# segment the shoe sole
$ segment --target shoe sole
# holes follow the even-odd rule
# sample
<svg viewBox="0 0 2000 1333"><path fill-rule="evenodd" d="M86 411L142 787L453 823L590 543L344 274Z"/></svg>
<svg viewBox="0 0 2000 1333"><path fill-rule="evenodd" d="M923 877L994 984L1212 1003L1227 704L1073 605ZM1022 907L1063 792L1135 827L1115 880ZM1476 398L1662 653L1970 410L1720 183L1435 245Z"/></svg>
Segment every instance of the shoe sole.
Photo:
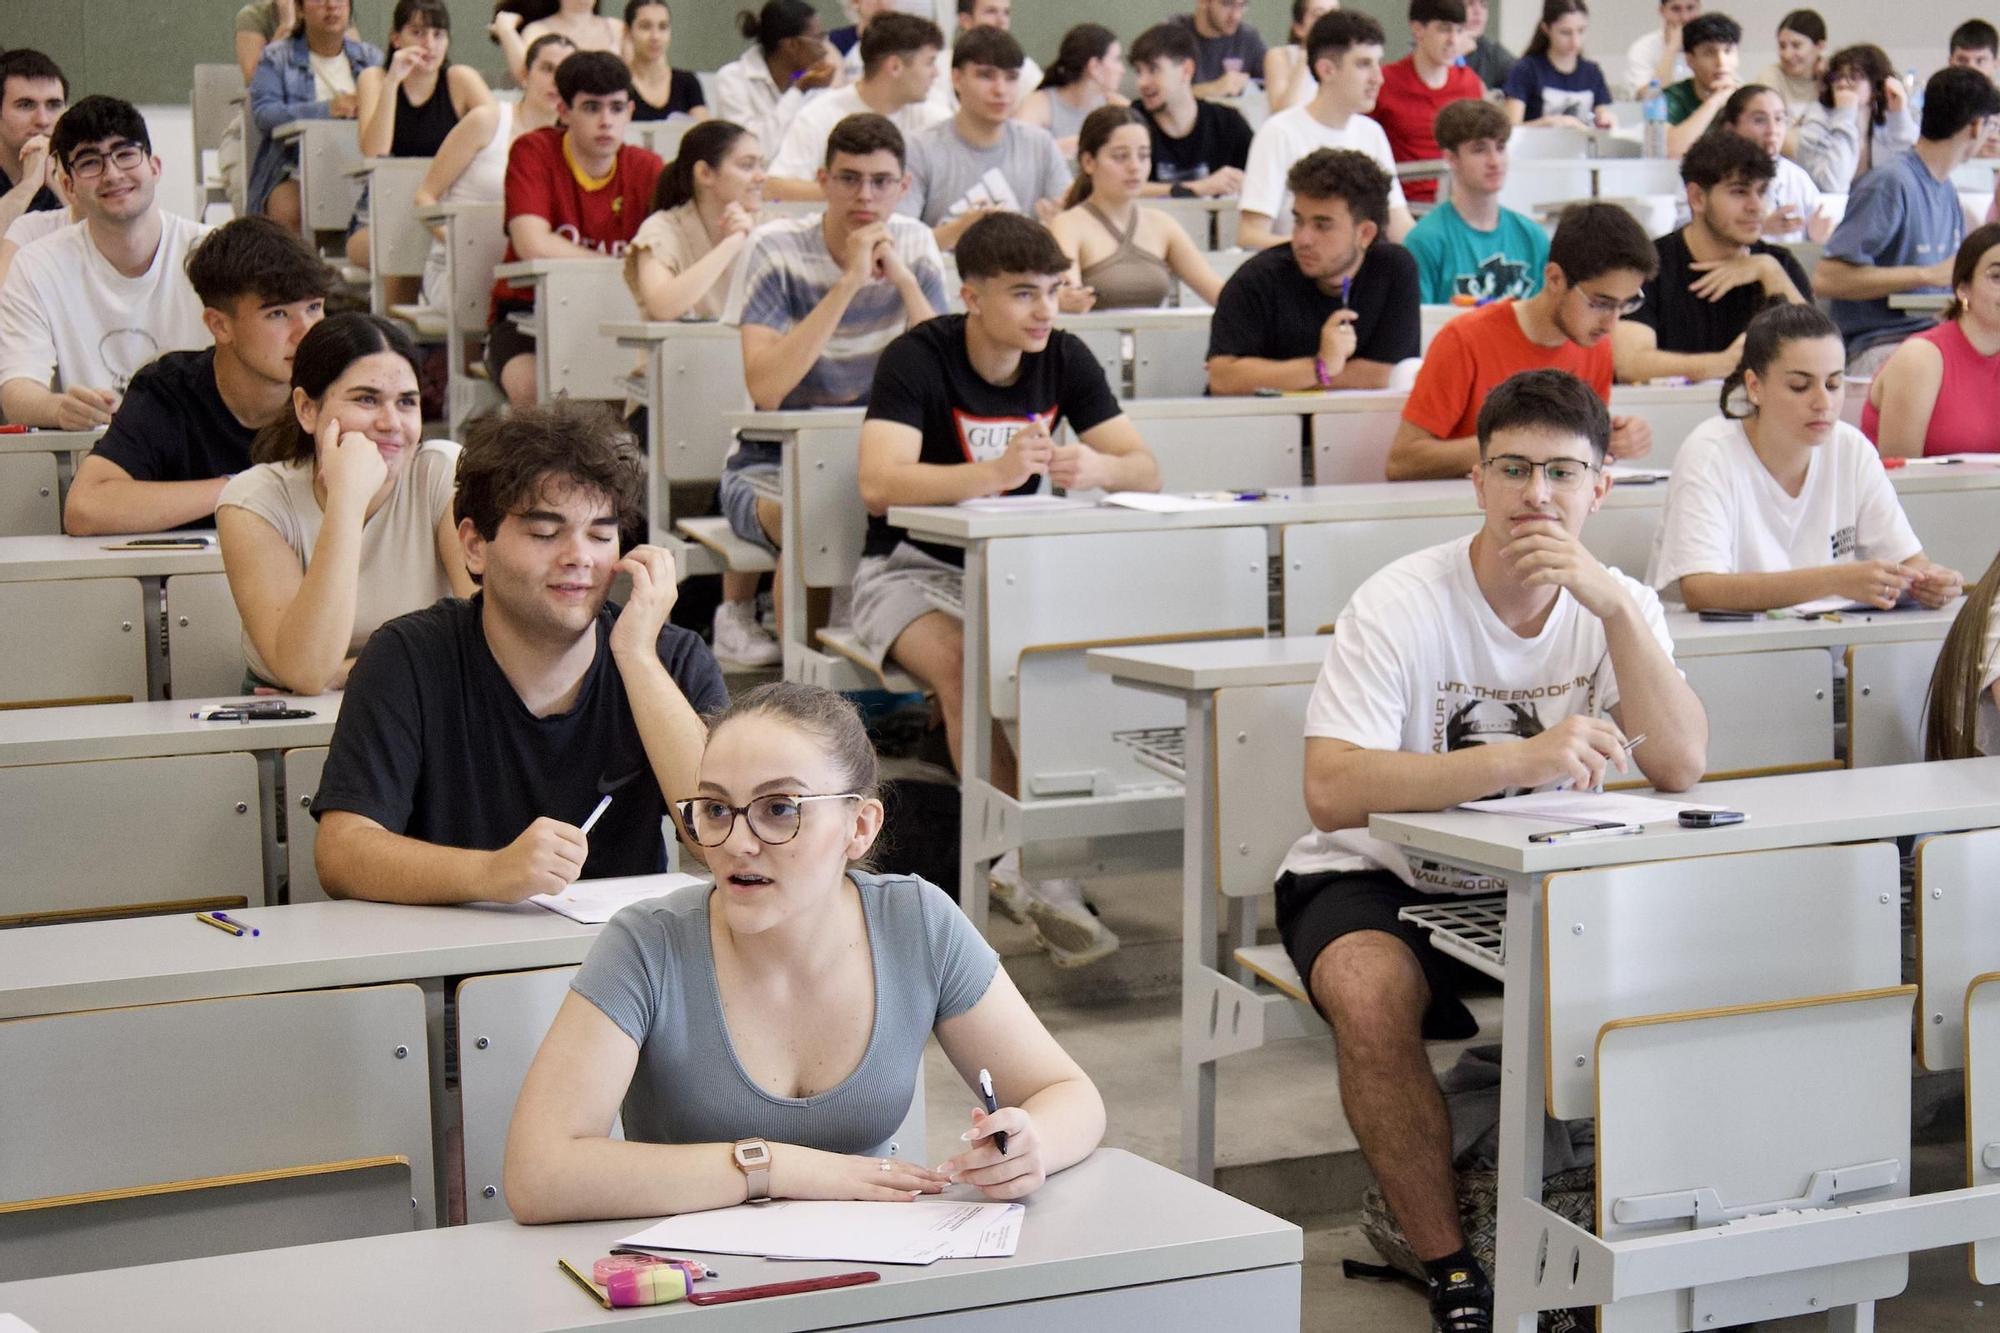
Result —
<svg viewBox="0 0 2000 1333"><path fill-rule="evenodd" d="M1047 908L1037 902L1030 902L1028 913L1038 933L1058 962L1066 966L1079 966L1107 955L1118 947L1118 937L1093 918L1089 924L1080 923L1071 917Z"/></svg>
<svg viewBox="0 0 2000 1333"><path fill-rule="evenodd" d="M1031 924L1029 913L1023 905L1026 893L1017 889L1003 894L999 881L989 879L989 907L1016 924Z"/></svg>

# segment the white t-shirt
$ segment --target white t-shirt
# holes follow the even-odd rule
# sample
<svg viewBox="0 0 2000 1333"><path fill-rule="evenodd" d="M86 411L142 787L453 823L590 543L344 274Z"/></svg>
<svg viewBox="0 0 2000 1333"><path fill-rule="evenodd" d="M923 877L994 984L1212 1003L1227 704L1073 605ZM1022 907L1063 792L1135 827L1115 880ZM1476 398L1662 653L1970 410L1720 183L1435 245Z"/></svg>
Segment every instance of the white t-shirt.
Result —
<svg viewBox="0 0 2000 1333"><path fill-rule="evenodd" d="M336 95L356 92L355 76L343 50L327 56L309 52L309 62L314 75L316 100L329 101Z"/></svg>
<svg viewBox="0 0 2000 1333"><path fill-rule="evenodd" d="M825 160L826 144L833 128L847 116L871 111L853 86L833 90L807 102L793 118L767 169L768 175L812 182ZM932 99L904 106L889 118L908 140L917 133L950 117L951 113Z"/></svg>
<svg viewBox="0 0 2000 1333"><path fill-rule="evenodd" d="M780 91L757 45L753 44L738 58L716 72L713 112L718 118L734 122L754 133L768 154L780 144L791 121L807 103L825 94L821 89L803 90L795 86Z"/></svg>
<svg viewBox="0 0 2000 1333"><path fill-rule="evenodd" d="M1787 494L1758 458L1739 421L1718 415L1693 430L1675 457L1661 524L1656 531L1647 582L1663 590L1691 573L1772 573L1860 560L1903 561L1921 550L1873 445L1852 425L1836 423L1831 439L1811 453L1805 481L1797 498Z"/></svg>
<svg viewBox="0 0 2000 1333"><path fill-rule="evenodd" d="M3 239L20 249L67 226L77 225L67 208L31 211L22 213L7 228Z"/></svg>
<svg viewBox="0 0 2000 1333"><path fill-rule="evenodd" d="M1376 161L1391 177L1390 207L1405 207L1404 193L1395 176L1395 164L1387 137L1379 124L1365 115L1352 115L1341 129L1330 128L1311 115L1308 106L1298 106L1271 117L1255 132L1246 165L1240 206L1243 212L1257 212L1270 218L1273 235L1289 236L1292 224L1287 174L1297 161L1319 148L1351 149L1363 152Z"/></svg>
<svg viewBox="0 0 2000 1333"><path fill-rule="evenodd" d="M1659 64L1664 55L1664 34L1655 28L1641 36L1628 47L1625 82L1633 98L1642 100L1650 82L1656 78ZM1662 81L1662 88L1692 76L1684 52L1676 56L1671 78Z"/></svg>
<svg viewBox="0 0 2000 1333"><path fill-rule="evenodd" d="M1342 612L1307 710L1305 737L1337 739L1371 750L1432 754L1532 738L1572 715L1606 716L1620 700L1602 621L1562 591L1538 635L1524 639L1502 622L1477 586L1470 561L1471 535L1403 557L1368 578ZM1490 893L1499 886L1449 867L1408 859L1400 849L1372 838L1362 829L1307 833L1289 851L1280 873L1386 869L1422 892ZM1671 656L1673 647L1658 596L1626 575L1613 569L1663 650Z"/></svg>
<svg viewBox="0 0 2000 1333"><path fill-rule="evenodd" d="M162 213L161 240L148 270L134 279L123 276L97 251L86 225L64 227L20 249L0 289L0 385L19 378L62 389L83 385L122 393L134 373L163 352L206 348L213 340L201 319L202 307L183 269L189 249L209 229L187 218Z"/></svg>

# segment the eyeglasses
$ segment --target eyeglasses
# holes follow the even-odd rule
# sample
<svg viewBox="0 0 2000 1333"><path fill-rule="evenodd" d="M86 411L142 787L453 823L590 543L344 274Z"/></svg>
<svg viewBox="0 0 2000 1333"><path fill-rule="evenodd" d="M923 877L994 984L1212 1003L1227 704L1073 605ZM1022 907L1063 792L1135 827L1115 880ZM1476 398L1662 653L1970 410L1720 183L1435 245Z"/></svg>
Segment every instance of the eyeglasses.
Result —
<svg viewBox="0 0 2000 1333"><path fill-rule="evenodd" d="M1551 490L1558 492L1574 491L1582 486L1596 469L1595 465L1571 458L1559 458L1540 462L1516 455L1499 455L1483 460L1483 465L1493 470L1503 481L1512 486L1525 487L1530 483L1538 469L1543 473Z"/></svg>
<svg viewBox="0 0 2000 1333"><path fill-rule="evenodd" d="M70 160L66 164L70 174L77 180L95 179L103 173L107 162L121 170L134 170L146 160L148 150L144 146L127 142L118 145L106 154L89 153Z"/></svg>
<svg viewBox="0 0 2000 1333"><path fill-rule="evenodd" d="M744 817L753 836L766 845L782 845L794 839L800 830L804 804L816 801L861 799L861 793L805 795L774 793L761 796L744 806L734 806L715 798L698 798L674 803L673 808L681 828L701 847L714 847L723 844L731 836L738 816Z"/></svg>
<svg viewBox="0 0 2000 1333"><path fill-rule="evenodd" d="M902 177L891 174L865 174L845 170L829 173L829 181L845 192L858 195L864 192L882 194L889 192L901 182Z"/></svg>
<svg viewBox="0 0 2000 1333"><path fill-rule="evenodd" d="M1584 298L1586 304L1593 313L1623 317L1633 314L1644 305L1643 296L1637 296L1624 300L1596 295L1579 288L1575 288Z"/></svg>

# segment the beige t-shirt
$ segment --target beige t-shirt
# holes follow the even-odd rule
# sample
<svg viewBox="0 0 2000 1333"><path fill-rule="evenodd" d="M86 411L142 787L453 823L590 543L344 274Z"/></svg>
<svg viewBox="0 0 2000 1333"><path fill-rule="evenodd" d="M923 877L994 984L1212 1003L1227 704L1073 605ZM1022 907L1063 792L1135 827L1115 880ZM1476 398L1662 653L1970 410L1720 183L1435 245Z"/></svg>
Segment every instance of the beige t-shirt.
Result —
<svg viewBox="0 0 2000 1333"><path fill-rule="evenodd" d="M655 212L648 216L626 248L624 273L628 284L637 296L637 258L641 252L648 251L674 275L678 275L699 261L713 249L695 203L691 201L671 210ZM686 318L707 321L718 320L723 312L729 284L726 270L691 307Z"/></svg>
<svg viewBox="0 0 2000 1333"><path fill-rule="evenodd" d="M389 620L454 594L437 552L435 531L452 504L460 445L449 441L425 441L400 473L387 501L364 523L353 629L346 655L355 656L375 629ZM220 495L219 506L238 506L268 521L298 556L302 567L309 566L324 516L313 490L313 466L308 462L258 464L234 476ZM267 682L275 678L245 631L242 648L251 671Z"/></svg>

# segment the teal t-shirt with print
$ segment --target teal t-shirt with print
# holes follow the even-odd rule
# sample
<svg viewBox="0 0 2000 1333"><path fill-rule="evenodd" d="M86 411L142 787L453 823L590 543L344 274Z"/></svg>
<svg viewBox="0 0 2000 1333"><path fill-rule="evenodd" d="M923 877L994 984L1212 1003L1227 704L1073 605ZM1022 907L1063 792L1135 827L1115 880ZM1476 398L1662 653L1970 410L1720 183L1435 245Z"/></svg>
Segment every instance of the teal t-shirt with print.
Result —
<svg viewBox="0 0 2000 1333"><path fill-rule="evenodd" d="M1404 241L1417 262L1422 300L1425 304L1448 304L1459 295L1478 302L1531 296L1539 291L1550 248L1547 231L1523 214L1502 207L1497 227L1491 231L1474 230L1448 201L1428 211Z"/></svg>

